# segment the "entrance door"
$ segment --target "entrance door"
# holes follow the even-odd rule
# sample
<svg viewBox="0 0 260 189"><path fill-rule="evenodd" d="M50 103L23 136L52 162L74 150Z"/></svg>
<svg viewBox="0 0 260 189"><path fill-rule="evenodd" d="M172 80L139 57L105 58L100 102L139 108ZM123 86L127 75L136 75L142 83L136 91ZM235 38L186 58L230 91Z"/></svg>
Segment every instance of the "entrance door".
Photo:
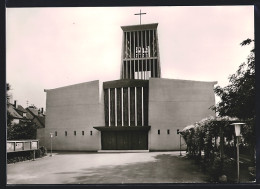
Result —
<svg viewBox="0 0 260 189"><path fill-rule="evenodd" d="M116 137L115 132L111 131L107 131L109 132L101 132L101 137L102 149L107 150L112 150L116 149Z"/></svg>
<svg viewBox="0 0 260 189"><path fill-rule="evenodd" d="M147 150L148 148L148 132L146 131L102 131L101 134L102 149L105 150Z"/></svg>

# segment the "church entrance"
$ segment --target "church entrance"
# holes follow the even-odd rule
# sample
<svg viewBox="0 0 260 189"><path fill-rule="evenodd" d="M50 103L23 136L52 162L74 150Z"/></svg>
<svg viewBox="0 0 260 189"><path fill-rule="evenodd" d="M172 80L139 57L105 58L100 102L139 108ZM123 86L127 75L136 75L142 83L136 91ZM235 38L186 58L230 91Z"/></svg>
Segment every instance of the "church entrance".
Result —
<svg viewBox="0 0 260 189"><path fill-rule="evenodd" d="M148 148L148 132L146 131L102 131L101 134L101 140L102 150L147 150Z"/></svg>

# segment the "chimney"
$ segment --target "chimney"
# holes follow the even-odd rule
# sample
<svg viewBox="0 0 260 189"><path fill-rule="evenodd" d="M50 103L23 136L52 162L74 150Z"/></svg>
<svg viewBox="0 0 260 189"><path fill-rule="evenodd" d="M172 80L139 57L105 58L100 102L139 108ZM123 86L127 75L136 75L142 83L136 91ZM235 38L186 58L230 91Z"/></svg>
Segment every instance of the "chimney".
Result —
<svg viewBox="0 0 260 189"><path fill-rule="evenodd" d="M14 106L16 109L17 102L18 101L14 100Z"/></svg>
<svg viewBox="0 0 260 189"><path fill-rule="evenodd" d="M39 108L38 113L39 116L41 112Z"/></svg>
<svg viewBox="0 0 260 189"><path fill-rule="evenodd" d="M41 112L43 115L43 108L41 108Z"/></svg>

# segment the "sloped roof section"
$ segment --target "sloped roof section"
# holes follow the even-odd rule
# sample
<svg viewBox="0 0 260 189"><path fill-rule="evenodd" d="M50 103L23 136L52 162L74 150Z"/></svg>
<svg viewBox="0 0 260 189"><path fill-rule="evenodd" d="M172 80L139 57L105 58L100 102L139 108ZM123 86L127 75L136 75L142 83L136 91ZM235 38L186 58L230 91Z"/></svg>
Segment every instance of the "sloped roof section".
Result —
<svg viewBox="0 0 260 189"><path fill-rule="evenodd" d="M18 105L16 109L20 111L20 112L27 113L27 111L20 105Z"/></svg>
<svg viewBox="0 0 260 189"><path fill-rule="evenodd" d="M19 115L17 111L15 109L11 104L6 105L8 106L7 109L8 112L10 113L11 117L19 119L22 119L23 117Z"/></svg>

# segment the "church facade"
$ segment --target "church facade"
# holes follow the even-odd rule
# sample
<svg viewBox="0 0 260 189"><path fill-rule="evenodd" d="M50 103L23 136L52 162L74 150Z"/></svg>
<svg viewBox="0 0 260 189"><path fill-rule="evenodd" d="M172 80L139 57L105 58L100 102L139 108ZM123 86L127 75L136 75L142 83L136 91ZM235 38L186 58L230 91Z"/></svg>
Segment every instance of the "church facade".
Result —
<svg viewBox="0 0 260 189"><path fill-rule="evenodd" d="M47 96L46 109L46 127L37 131L40 144L49 147L52 139L52 150L92 151L119 150L178 150L180 143L177 129L182 129L186 126L207 117L216 114L208 108L215 104L215 97L213 89L216 82L188 81L189 80L166 79L161 78L161 67L158 40L157 22L154 24L148 24L128 26L122 26L123 34L121 66L121 75L119 80L109 81L101 83L97 80L54 89L45 90ZM54 133L54 137L50 140L50 133Z"/></svg>

